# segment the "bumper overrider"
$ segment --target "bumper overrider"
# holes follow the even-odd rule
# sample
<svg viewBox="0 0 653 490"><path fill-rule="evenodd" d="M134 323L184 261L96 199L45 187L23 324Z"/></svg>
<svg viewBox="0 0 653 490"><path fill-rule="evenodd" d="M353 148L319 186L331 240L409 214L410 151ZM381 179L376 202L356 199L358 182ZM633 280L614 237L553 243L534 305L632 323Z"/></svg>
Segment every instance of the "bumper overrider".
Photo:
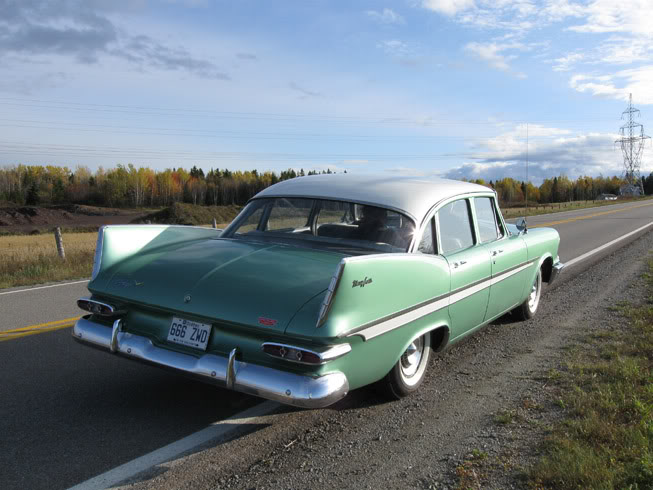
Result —
<svg viewBox="0 0 653 490"><path fill-rule="evenodd" d="M566 265L558 261L553 265L551 272L550 278L549 281L549 285L552 284L562 271Z"/></svg>
<svg viewBox="0 0 653 490"><path fill-rule="evenodd" d="M115 322L113 328L91 321L89 315L78 319L74 326L72 334L75 340L81 343L109 351L128 358L141 361L187 374L206 382L256 396L303 408L321 408L332 404L346 396L349 390L348 380L342 372L335 372L316 377L300 375L236 360L238 349L233 349L228 358L212 354L205 354L197 357L157 347L148 338L126 332L120 331L120 322Z"/></svg>

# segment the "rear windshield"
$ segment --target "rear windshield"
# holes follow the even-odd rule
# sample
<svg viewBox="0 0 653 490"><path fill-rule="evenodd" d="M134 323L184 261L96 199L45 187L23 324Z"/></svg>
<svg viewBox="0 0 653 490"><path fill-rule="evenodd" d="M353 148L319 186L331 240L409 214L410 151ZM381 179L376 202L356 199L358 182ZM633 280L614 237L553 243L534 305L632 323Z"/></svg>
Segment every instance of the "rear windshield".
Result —
<svg viewBox="0 0 653 490"><path fill-rule="evenodd" d="M413 221L401 213L380 207L349 202L301 198L267 198L252 200L222 234L222 238L251 239L282 241L303 241L308 245L313 246L342 249L364 249L385 252L405 252L412 241L415 228Z"/></svg>

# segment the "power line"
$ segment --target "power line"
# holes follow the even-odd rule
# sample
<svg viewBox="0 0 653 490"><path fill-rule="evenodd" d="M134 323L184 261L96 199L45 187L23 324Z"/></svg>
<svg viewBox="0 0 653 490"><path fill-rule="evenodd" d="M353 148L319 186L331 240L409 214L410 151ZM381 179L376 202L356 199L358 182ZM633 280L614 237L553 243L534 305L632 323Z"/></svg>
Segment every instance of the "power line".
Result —
<svg viewBox="0 0 653 490"><path fill-rule="evenodd" d="M344 116L324 114L307 114L272 112L252 112L222 111L203 109L185 109L157 107L82 103L36 99L28 99L0 97L0 105L43 108L50 109L61 109L86 112L97 112L159 116L180 116L259 120L286 120L296 122L303 122L307 120L322 122L339 122L385 124L406 124L418 126L462 124L463 125L474 124L494 126L507 123L516 124L525 124L527 120L531 125L541 123L570 122L594 122L598 120L609 120L604 116L577 118L558 118L534 120L530 118L510 119L500 121L474 120L467 120L453 121L449 118L436 119L430 116L416 117L409 117L393 115L369 114L358 116Z"/></svg>
<svg viewBox="0 0 653 490"><path fill-rule="evenodd" d="M6 127L30 129L41 129L122 134L134 134L191 137L209 137L213 138L221 136L233 139L280 140L323 140L327 138L336 140L372 141L395 139L425 140L430 141L437 139L483 142L489 142L503 135L454 136L446 135L414 135L382 134L376 135L321 133L311 132L289 133L278 132L189 129L179 128L120 126L116 125L96 124L16 119L0 119L0 127ZM554 138L558 138L560 134L530 138L536 141L547 141Z"/></svg>

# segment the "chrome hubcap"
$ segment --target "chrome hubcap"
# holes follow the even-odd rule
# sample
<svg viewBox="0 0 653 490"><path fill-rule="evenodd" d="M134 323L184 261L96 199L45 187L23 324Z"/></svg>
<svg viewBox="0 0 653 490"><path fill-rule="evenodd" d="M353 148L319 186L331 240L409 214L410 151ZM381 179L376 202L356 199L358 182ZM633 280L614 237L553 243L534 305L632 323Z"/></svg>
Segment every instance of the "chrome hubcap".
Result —
<svg viewBox="0 0 653 490"><path fill-rule="evenodd" d="M530 293L528 302L528 306L531 311L535 311L537 307L539 301L540 285L540 275L538 274L533 285Z"/></svg>
<svg viewBox="0 0 653 490"><path fill-rule="evenodd" d="M411 343L404 353L401 358L401 366L402 374L406 377L411 377L417 372L423 355L424 345L422 336Z"/></svg>

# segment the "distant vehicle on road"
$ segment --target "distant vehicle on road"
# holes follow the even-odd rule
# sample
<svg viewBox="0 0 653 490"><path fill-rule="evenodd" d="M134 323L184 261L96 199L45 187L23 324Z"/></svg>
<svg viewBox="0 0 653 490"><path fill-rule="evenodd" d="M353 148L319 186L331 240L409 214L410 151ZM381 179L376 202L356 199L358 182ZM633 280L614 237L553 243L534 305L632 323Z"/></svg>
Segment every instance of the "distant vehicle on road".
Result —
<svg viewBox="0 0 653 490"><path fill-rule="evenodd" d="M552 283L563 267L558 258L559 235L553 228L526 229L525 220L516 226L505 223L492 188L452 180L370 175L333 174L295 178L274 185L257 194L223 232L206 228L156 225L106 226L100 230L91 282L88 286L92 296L78 300L78 306L91 313L78 320L72 332L75 340L129 358L176 370L217 385L300 407L324 407L341 399L351 390L377 382L391 397L403 397L417 390L425 376L431 351L440 351L509 311L523 319L531 318L538 309L543 282Z"/></svg>
<svg viewBox="0 0 653 490"><path fill-rule="evenodd" d="M613 194L607 193L602 193L604 194L600 194L597 198L597 200L617 200L617 196Z"/></svg>

